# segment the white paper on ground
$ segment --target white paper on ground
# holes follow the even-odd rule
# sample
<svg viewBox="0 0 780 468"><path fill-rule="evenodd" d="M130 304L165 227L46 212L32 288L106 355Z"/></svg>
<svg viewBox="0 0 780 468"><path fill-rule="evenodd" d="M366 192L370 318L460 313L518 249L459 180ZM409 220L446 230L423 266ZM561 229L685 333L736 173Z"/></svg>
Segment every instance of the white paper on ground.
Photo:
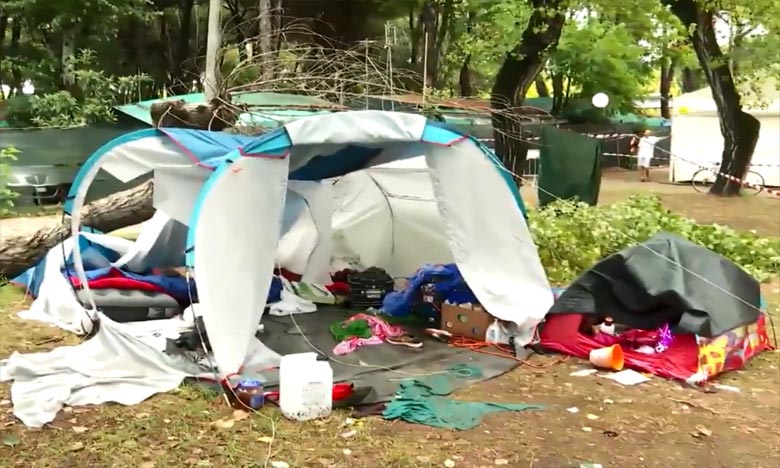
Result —
<svg viewBox="0 0 780 468"><path fill-rule="evenodd" d="M582 369L577 371L570 373L570 376L574 376L579 377L592 375L598 372L598 370L596 369Z"/></svg>
<svg viewBox="0 0 780 468"><path fill-rule="evenodd" d="M606 374L600 374L600 376L607 378L623 385L632 386L630 385L635 385L649 381L651 379L640 373L630 369L627 369L622 371L614 373Z"/></svg>

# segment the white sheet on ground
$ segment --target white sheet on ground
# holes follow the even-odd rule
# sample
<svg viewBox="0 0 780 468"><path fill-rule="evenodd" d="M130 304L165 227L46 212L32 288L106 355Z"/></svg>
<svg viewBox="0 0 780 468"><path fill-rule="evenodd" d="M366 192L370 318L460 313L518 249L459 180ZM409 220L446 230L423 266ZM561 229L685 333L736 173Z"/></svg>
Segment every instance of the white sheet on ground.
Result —
<svg viewBox="0 0 780 468"><path fill-rule="evenodd" d="M14 353L9 359L0 362L0 382L12 381L11 396L14 406L14 415L26 425L32 427L40 427L52 421L63 406L95 405L110 402L126 405L137 404L157 393L170 391L178 387L185 377L200 372L195 365L182 358L174 358L163 354L131 335L125 327L101 315L101 327L95 336L80 345L63 347L45 353L25 354Z"/></svg>
<svg viewBox="0 0 780 468"><path fill-rule="evenodd" d="M269 314L276 316L285 316L295 314L311 313L316 311L317 307L314 303L295 294L290 284L287 280L283 280L283 287L280 294L281 300L269 306Z"/></svg>

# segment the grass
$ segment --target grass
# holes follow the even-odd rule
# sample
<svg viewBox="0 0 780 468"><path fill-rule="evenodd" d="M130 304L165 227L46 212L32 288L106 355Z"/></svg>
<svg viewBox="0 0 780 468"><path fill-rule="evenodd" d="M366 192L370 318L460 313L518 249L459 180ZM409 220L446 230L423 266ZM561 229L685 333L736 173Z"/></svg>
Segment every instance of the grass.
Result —
<svg viewBox="0 0 780 468"><path fill-rule="evenodd" d="M297 424L285 420L271 407L264 408L259 415L236 417L217 394L201 387L186 385L174 392L156 396L133 408L110 404L93 407L65 409L51 426L38 431L24 428L12 417L8 384L0 385L0 467L36 468L102 467L155 468L208 467L264 467L270 444L270 462L284 462L290 467L398 468L407 467L424 468L443 467L448 459L457 467L473 468L497 466L545 468L577 467L582 462L599 462L605 467L668 467L672 466L776 468L780 463L780 437L776 431L780 415L780 372L777 352L767 352L752 360L745 370L724 375L719 382L740 388L740 392L707 393L658 378L634 387L623 387L598 377L572 377L569 373L588 364L574 359L542 369L525 366L500 377L460 391L456 398L508 402L548 403L545 411L491 415L474 431L454 432L373 419L352 420L347 412L337 411L328 420ZM19 319L15 314L26 306L20 291L9 287L0 289L0 357L15 352L47 351L59 346L78 343L78 339L54 328ZM760 229L771 231L779 223L777 205L766 205L761 201L736 200L718 215L732 217L722 224L747 225L753 217L763 217ZM692 200L672 209L713 217L712 198L694 193ZM761 286L768 300L775 333L779 331L780 280ZM620 199L619 191L628 192L639 184L624 183L605 190L604 199ZM554 357L534 356L532 364L545 365L555 361ZM754 213L774 206L774 220ZM664 195L675 201L682 193ZM573 407L579 408L576 414L566 410Z"/></svg>

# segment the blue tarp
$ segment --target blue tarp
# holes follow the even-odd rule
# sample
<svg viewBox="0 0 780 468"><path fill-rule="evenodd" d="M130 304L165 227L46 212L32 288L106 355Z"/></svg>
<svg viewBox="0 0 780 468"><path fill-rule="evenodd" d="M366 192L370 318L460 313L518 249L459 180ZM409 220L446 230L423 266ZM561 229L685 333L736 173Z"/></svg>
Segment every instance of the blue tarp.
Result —
<svg viewBox="0 0 780 468"><path fill-rule="evenodd" d="M204 161L208 159L225 156L224 155L244 146L257 138L255 137L219 132L189 129L175 128L160 128L158 130L166 135L174 141L179 147L188 152L199 161Z"/></svg>
<svg viewBox="0 0 780 468"><path fill-rule="evenodd" d="M418 270L415 275L409 278L405 290L398 292L391 292L384 298L382 309L386 314L397 317L406 316L412 312L412 308L415 298L419 291L420 286L429 282L434 284L434 290L443 300L454 304L473 303L477 302L475 295L468 287L455 264L447 264L443 265L427 265Z"/></svg>

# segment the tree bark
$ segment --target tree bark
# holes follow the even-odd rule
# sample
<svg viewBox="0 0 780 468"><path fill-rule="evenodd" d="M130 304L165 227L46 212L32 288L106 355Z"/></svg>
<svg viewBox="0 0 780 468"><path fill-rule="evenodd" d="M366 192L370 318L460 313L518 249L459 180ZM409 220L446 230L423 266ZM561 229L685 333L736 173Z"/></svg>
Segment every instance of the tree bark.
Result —
<svg viewBox="0 0 780 468"><path fill-rule="evenodd" d="M213 99L209 104L188 104L182 100L153 103L150 107L152 122L155 127L165 127L199 129L215 131L221 131L231 127L236 123L237 117L236 113L227 108L222 101L229 102L228 98L224 96Z"/></svg>
<svg viewBox="0 0 780 468"><path fill-rule="evenodd" d="M12 21L11 30L11 39L9 47L9 55L15 57L19 57L20 53L21 27L21 20L16 16ZM23 78L20 67L13 67L11 75L11 80L8 84L10 89L9 95L15 94L20 96L21 92Z"/></svg>
<svg viewBox="0 0 780 468"><path fill-rule="evenodd" d="M700 82L701 80L698 74L699 70L695 70L689 67L684 67L682 70L681 89L683 93L687 93L695 91L702 87Z"/></svg>
<svg viewBox="0 0 780 468"><path fill-rule="evenodd" d="M725 178L723 174L742 180L747 172L757 143L761 124L755 117L742 111L739 93L734 82L730 67L718 44L714 26L714 11L703 8L694 0L662 0L663 4L671 7L671 11L688 27L695 26L690 35L690 39L712 93L718 112L724 144L719 173L715 182L710 190L710 195L735 196L740 193L741 183Z"/></svg>
<svg viewBox="0 0 780 468"><path fill-rule="evenodd" d="M0 14L0 63L4 62L5 56L4 51L5 39L8 23L8 16L4 14ZM0 67L0 83L4 83L6 82L2 67ZM0 89L0 99L6 99L7 97L2 89Z"/></svg>
<svg viewBox="0 0 780 468"><path fill-rule="evenodd" d="M547 98L550 97L550 92L544 79L543 73L539 73L535 79L535 86L537 93L539 97Z"/></svg>
<svg viewBox="0 0 780 468"><path fill-rule="evenodd" d="M416 14L416 7L410 6L408 20L410 32L410 65L416 65L419 60L419 51L421 31L420 21L415 22Z"/></svg>
<svg viewBox="0 0 780 468"><path fill-rule="evenodd" d="M204 87L206 100L210 102L216 98L220 93L219 64L219 51L221 46L222 36L221 11L222 5L221 0L209 0L208 23L208 32L206 58L205 80Z"/></svg>
<svg viewBox="0 0 780 468"><path fill-rule="evenodd" d="M76 50L76 37L77 29L75 23L64 28L62 35L61 62L61 81L62 89L73 91L75 84L74 64L72 62L75 56Z"/></svg>
<svg viewBox="0 0 780 468"><path fill-rule="evenodd" d="M466 97L471 97L475 94L474 89L472 75L470 67L471 56L470 54L465 58L459 73L459 82L460 92L461 96Z"/></svg>
<svg viewBox="0 0 780 468"><path fill-rule="evenodd" d="M470 66L472 56L469 53L464 60L459 75L459 84L461 97L472 97L475 93L472 73ZM476 14L474 11L470 11L467 16L467 24L466 33L471 36L473 29L473 25L476 18Z"/></svg>
<svg viewBox="0 0 780 468"><path fill-rule="evenodd" d="M660 81L659 92L661 101L660 102L660 106L661 116L667 119L671 118L670 106L671 94L671 86L675 71L676 61L674 58L663 58L661 65Z"/></svg>
<svg viewBox="0 0 780 468"><path fill-rule="evenodd" d="M262 77L264 81L272 79L273 47L272 41L273 35L271 0L259 0L258 10L259 32L259 49Z"/></svg>
<svg viewBox="0 0 780 468"><path fill-rule="evenodd" d="M138 224L151 218L154 213L153 200L153 181L150 180L136 187L90 203L82 211L82 225L106 232L110 232L128 226ZM31 236L19 236L2 239L0 243L0 277L14 278L36 264L55 246L69 237L71 233L71 221L67 219L58 225L41 229Z"/></svg>
<svg viewBox="0 0 780 468"><path fill-rule="evenodd" d="M516 174L524 164L527 156L528 147L519 137L522 131L515 118L509 115L512 108L522 105L525 94L544 65L547 53L557 45L565 22L562 0L530 0L533 11L517 45L506 57L498 72L491 92L492 122L494 130L495 150L505 166Z"/></svg>

